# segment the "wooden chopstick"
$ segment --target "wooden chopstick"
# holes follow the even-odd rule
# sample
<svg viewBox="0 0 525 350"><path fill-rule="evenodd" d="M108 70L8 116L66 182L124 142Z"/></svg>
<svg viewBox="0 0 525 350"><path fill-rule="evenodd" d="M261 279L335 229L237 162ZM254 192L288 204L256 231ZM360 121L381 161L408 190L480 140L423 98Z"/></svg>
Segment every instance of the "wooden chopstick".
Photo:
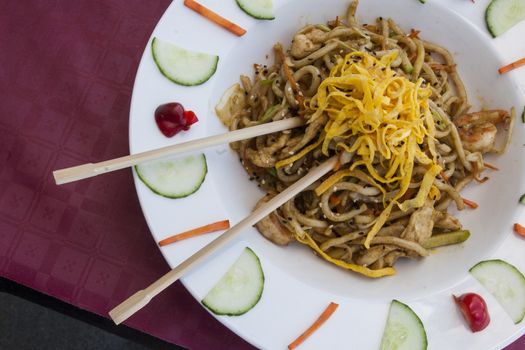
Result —
<svg viewBox="0 0 525 350"><path fill-rule="evenodd" d="M191 269L198 265L206 258L221 248L230 241L236 237L247 228L252 226L291 199L314 182L333 169L338 160L338 156L334 156L310 171L309 173L253 212L247 217L241 221L207 245L202 248L162 277L145 289L137 292L109 312L110 316L116 324L120 324L147 304L153 298L176 281Z"/></svg>
<svg viewBox="0 0 525 350"><path fill-rule="evenodd" d="M298 117L272 122L233 131L224 134L216 135L165 147L122 157L97 163L90 163L54 171L53 175L57 185L63 184L96 176L102 174L125 168L149 161L191 152L222 144L229 143L289 129L303 125L304 121Z"/></svg>

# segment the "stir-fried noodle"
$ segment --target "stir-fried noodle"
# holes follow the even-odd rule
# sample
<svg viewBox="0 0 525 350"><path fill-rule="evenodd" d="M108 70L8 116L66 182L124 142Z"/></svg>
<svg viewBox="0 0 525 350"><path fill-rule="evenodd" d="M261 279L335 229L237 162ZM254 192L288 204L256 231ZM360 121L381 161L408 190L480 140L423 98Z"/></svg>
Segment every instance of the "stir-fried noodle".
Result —
<svg viewBox="0 0 525 350"><path fill-rule="evenodd" d="M498 110L467 113L470 107L464 85L459 76L452 55L444 48L419 38L417 30L406 33L391 19L378 17L374 24L359 24L355 17L357 0L349 5L346 21L336 20L324 25L307 25L294 35L290 49L285 52L280 43L275 45L275 64L269 67L256 64L254 79L241 75L241 82L228 90L216 113L231 131L298 115L305 119L305 126L232 144L247 172L268 194L260 202L266 201L306 174L312 168L335 154L341 154L341 165L259 223L256 228L266 237L277 244L285 245L294 240L309 246L321 257L339 266L373 277L379 277L395 273L392 267L399 257L417 258L429 255L424 243L429 237L461 229L461 223L446 210L452 202L461 211L466 204L458 192L474 179L481 181L480 174L485 169L483 153L504 151L495 147L496 125L501 123L507 127L507 146L513 120L507 111Z"/></svg>

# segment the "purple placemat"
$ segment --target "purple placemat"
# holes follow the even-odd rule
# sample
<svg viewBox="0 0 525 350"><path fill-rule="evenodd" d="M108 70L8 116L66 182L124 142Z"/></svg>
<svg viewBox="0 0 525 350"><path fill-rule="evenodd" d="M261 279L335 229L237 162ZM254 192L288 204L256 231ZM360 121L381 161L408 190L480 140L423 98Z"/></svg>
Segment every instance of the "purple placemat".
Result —
<svg viewBox="0 0 525 350"><path fill-rule="evenodd" d="M15 281L95 313L106 316L109 310L134 292L147 286L167 271L168 267L151 238L138 204L130 170L58 187L53 183L51 172L55 169L122 156L128 153L128 119L131 90L138 63L152 29L169 4L170 0L0 0L0 157L0 274ZM155 336L191 349L248 349L252 347L223 326L205 311L180 284L176 284L156 298L145 308L128 320L127 325ZM506 349L513 350L525 349L525 336Z"/></svg>
<svg viewBox="0 0 525 350"><path fill-rule="evenodd" d="M63 186L54 185L51 170L88 162L98 161L128 154L128 122L130 95L138 63L151 31L171 1L165 0L41 0L2 0L0 4L0 136L0 275L95 313L106 316L108 311L134 292L147 286L167 271L168 267L151 237L138 203L130 171L122 171L97 178ZM190 295L182 285L176 283L127 322L129 326L190 349L251 349L249 345L214 319Z"/></svg>

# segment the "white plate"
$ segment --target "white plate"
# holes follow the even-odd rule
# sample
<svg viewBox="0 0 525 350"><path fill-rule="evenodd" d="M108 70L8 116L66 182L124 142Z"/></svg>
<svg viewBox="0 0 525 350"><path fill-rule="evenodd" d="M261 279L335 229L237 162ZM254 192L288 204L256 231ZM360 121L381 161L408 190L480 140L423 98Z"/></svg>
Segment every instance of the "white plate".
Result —
<svg viewBox="0 0 525 350"><path fill-rule="evenodd" d="M323 262L303 246L277 247L263 238L253 229L247 230L240 238L183 278L183 283L197 300L201 299L239 255L244 246L250 246L260 257L266 277L263 297L254 309L241 317L217 317L221 322L255 346L269 349L284 348L313 321L330 301L339 303L340 307L330 320L302 345L302 349L338 348L373 349L379 346L390 301L395 298L409 304L421 318L426 327L430 349L497 349L509 343L525 331L525 322L515 326L495 301L467 272L478 261L494 257L505 259L525 272L525 241L512 234L511 223L519 221L522 211L517 202L520 194L525 192L523 146L524 132L521 122L517 120L511 150L503 156L490 158L502 171L490 173L490 181L483 185L472 184L463 195L481 204L477 210L465 210L458 217L473 234L466 244L443 249L422 261L400 261L397 276L374 280L366 279ZM240 74L252 75L252 64L271 62L271 46L278 40L288 45L294 32L305 23L323 23L345 13L347 1L275 0L276 21L257 21L244 14L233 1L219 2L210 0L203 3L248 30L246 35L239 38L209 22L183 6L182 1L174 1L151 34L189 49L218 54L220 58L217 72L206 84L196 87L183 87L173 84L160 74L152 59L149 44L144 53L135 81L130 118L130 149L134 153L226 131L212 110L225 89L237 81ZM447 47L454 55L474 107L509 108L515 105L520 115L524 104L521 93L525 88L517 83L518 71L500 77L496 68L522 54L516 47L525 31L524 22L499 39L491 39L484 28L483 13L487 1L430 1L424 5L415 0L363 0L359 6L358 17L367 23L379 16L392 17L403 29L418 28L423 38ZM190 197L173 201L151 193L135 176L136 187L143 211L155 241L174 233L226 218L233 224L248 215L262 193L248 178L234 153L225 146L206 151L209 173L200 190ZM190 131L169 139L161 135L154 122L153 113L158 104L175 101L196 112L200 120ZM451 294L459 294L469 291L484 295L493 320L485 331L475 334L468 330L452 301ZM210 234L165 247L161 251L172 268L218 235Z"/></svg>

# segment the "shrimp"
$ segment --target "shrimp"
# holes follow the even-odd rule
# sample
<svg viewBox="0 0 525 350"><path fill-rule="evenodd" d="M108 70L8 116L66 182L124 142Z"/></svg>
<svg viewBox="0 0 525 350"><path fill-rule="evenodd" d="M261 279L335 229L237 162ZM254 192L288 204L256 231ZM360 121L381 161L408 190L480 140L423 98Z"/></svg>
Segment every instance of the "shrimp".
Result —
<svg viewBox="0 0 525 350"><path fill-rule="evenodd" d="M497 131L496 124L503 123L508 123L510 120L510 115L507 111L501 110L486 110L486 111L464 114L455 119L454 123L457 127L463 146L467 151L485 153L495 151L494 146Z"/></svg>

